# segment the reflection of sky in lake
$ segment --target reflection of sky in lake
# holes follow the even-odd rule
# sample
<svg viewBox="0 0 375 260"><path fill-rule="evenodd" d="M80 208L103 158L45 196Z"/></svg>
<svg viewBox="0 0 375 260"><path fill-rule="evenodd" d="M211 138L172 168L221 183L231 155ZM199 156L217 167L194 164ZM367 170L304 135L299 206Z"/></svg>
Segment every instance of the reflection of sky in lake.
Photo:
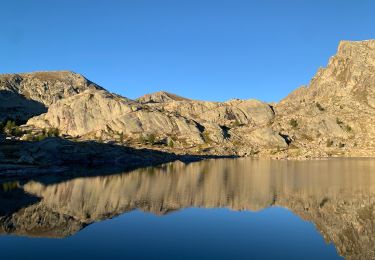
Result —
<svg viewBox="0 0 375 260"><path fill-rule="evenodd" d="M0 238L0 246L2 257L10 259L20 258L47 259L145 259L231 259L235 258L248 259L339 259L333 244L327 244L312 224L303 220L286 209L274 207L257 212L241 211L233 211L226 209L209 209L191 208L171 213L161 217L139 211L127 213L113 219L91 225L74 236L63 239L29 238L10 236Z"/></svg>

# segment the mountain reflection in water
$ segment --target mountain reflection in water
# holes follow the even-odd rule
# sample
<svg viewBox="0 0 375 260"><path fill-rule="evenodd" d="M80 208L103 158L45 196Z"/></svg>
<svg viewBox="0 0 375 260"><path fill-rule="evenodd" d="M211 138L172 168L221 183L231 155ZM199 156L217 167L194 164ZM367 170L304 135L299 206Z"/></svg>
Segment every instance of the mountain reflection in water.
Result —
<svg viewBox="0 0 375 260"><path fill-rule="evenodd" d="M91 223L110 218L134 209L138 209L160 215L186 208L228 208L238 211L242 210L257 211L274 206L286 208L303 219L312 222L327 242L333 242L339 254L348 259L375 259L375 160L367 159L339 159L312 161L275 161L244 159L231 159L210 160L187 164L180 162L166 164L159 167L140 169L127 173L107 176L61 179L46 177L26 182L15 182L2 184L0 192L0 233L39 237L64 237L72 235Z"/></svg>

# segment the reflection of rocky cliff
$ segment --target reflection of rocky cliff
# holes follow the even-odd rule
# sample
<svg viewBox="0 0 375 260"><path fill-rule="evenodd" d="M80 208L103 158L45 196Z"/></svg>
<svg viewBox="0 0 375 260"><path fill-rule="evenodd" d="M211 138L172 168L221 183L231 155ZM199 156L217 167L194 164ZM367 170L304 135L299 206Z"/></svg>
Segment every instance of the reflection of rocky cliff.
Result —
<svg viewBox="0 0 375 260"><path fill-rule="evenodd" d="M327 241L334 242L339 253L349 258L358 259L358 258L369 259L375 257L375 215L374 211L375 199L375 175L371 174L375 166L375 161L360 159L298 162L284 161L261 161L245 159L228 159L224 160L211 160L186 165L179 162L164 165L160 167L137 170L131 173L106 177L80 178L54 183L44 180L29 182L21 186L27 193L41 198L41 201L0 218L2 229L6 232L24 235L61 237L73 234L88 224L111 217L136 208L161 214L187 207L202 207L209 208L226 207L236 210L259 210L272 206L279 206L288 208L303 218L314 223Z"/></svg>

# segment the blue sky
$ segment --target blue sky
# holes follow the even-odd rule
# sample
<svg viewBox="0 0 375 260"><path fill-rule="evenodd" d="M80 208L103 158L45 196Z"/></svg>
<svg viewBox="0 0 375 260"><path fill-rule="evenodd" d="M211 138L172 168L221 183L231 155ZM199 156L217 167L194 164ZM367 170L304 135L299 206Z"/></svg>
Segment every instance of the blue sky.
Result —
<svg viewBox="0 0 375 260"><path fill-rule="evenodd" d="M375 38L375 1L357 0L301 0L297 1L265 0L140 0L126 1L66 0L62 1L42 0L6 0L1 2L0 43L0 73L10 73L49 70L70 70L80 73L111 91L132 98L155 91L164 90L191 98L222 101L232 98L255 98L267 101L278 101L300 85L307 84L320 66L325 66L330 56L335 53L340 40L361 40Z"/></svg>

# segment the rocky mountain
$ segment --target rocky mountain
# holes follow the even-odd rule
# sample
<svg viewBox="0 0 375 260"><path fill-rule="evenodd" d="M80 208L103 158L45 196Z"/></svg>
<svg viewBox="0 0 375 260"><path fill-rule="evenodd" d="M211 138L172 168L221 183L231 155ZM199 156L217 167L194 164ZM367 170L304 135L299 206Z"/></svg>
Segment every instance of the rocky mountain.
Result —
<svg viewBox="0 0 375 260"><path fill-rule="evenodd" d="M99 140L105 142L115 142L134 147L149 147L153 149L179 153L254 156L264 156L282 158L302 158L336 156L375 156L375 87L375 40L355 42L345 41L340 43L337 54L331 58L326 68L321 68L308 86L299 88L277 104L268 104L254 99L244 100L235 99L224 102L213 102L193 100L162 91L146 95L134 101L111 93L77 74L70 72L41 72L0 76L0 89L16 96L15 101L0 104L0 112L11 117L13 109L26 118L30 118L24 128L35 134L45 129L58 128L61 135L80 140ZM35 109L28 109L33 104Z"/></svg>
<svg viewBox="0 0 375 260"><path fill-rule="evenodd" d="M103 88L85 78L81 75L68 71L50 71L48 72L20 73L21 74L0 74L0 100L2 101L0 104L0 120L6 118L16 118L22 121L26 120L33 116L46 112L46 108L58 100L75 95L87 89L92 89L99 90Z"/></svg>
<svg viewBox="0 0 375 260"><path fill-rule="evenodd" d="M170 93L164 91L160 91L160 92L153 93L151 94L147 94L137 99L138 102L143 103L159 103L171 101L189 101L189 99Z"/></svg>
<svg viewBox="0 0 375 260"><path fill-rule="evenodd" d="M330 59L326 68L321 68L311 81L309 86L299 88L275 106L276 116L273 128L282 133L289 135L295 146L302 148L305 152L314 150L320 153L356 153L373 151L375 147L375 112L374 108L375 90L375 40L355 42L342 41L339 46L337 54Z"/></svg>

